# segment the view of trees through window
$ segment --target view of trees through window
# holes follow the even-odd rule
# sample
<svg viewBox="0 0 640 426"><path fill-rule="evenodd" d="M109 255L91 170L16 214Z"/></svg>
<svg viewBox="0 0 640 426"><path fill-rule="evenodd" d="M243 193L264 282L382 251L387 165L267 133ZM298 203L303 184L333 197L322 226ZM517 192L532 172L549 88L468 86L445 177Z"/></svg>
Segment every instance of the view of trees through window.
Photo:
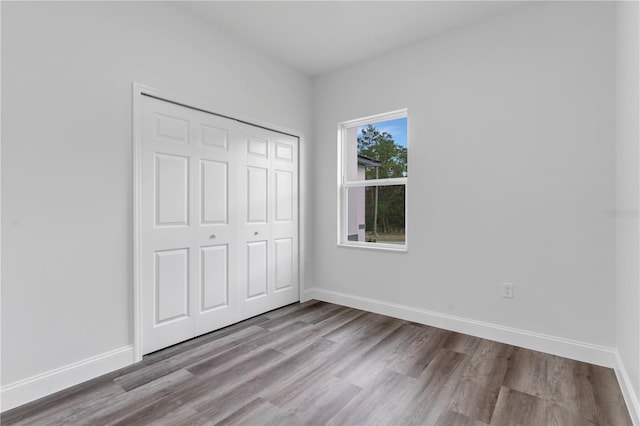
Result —
<svg viewBox="0 0 640 426"><path fill-rule="evenodd" d="M365 180L379 179L406 178L408 173L406 132L407 126L406 117L362 126L358 128L357 146L359 161L365 167ZM365 189L364 205L366 241L373 242L396 243L405 244L405 185L388 185L386 186L367 186Z"/></svg>

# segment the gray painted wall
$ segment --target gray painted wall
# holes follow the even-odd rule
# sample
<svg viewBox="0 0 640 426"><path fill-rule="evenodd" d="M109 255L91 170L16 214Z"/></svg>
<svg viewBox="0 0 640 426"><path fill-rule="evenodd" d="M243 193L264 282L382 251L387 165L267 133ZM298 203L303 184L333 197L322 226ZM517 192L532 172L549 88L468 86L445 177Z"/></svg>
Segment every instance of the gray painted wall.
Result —
<svg viewBox="0 0 640 426"><path fill-rule="evenodd" d="M336 123L408 107L409 156L408 210L409 250L406 254L337 247L335 232L317 233L314 242L315 288L378 300L607 347L615 347L615 221L604 213L615 206L615 4L596 3L548 2L521 8L438 36L418 44L317 79L314 92L315 114L314 160L327 166L317 169L314 182L316 229L333 230L337 227L336 175ZM501 282L514 283L514 299L501 298Z"/></svg>
<svg viewBox="0 0 640 426"><path fill-rule="evenodd" d="M640 218L639 214L640 204L640 132L639 125L640 109L639 105L640 91L639 79L640 73L640 2L619 2L617 14L618 21L617 60L617 133L616 156L616 259L617 299L616 313L617 325L617 348L635 395L636 415L640 415L640 355Z"/></svg>
<svg viewBox="0 0 640 426"><path fill-rule="evenodd" d="M2 2L2 385L6 385L31 376L132 344L132 265L131 261L132 197L131 84L135 81L213 106L220 112L252 118L309 134L311 126L311 79L278 63L164 2L46 2L38 3Z"/></svg>

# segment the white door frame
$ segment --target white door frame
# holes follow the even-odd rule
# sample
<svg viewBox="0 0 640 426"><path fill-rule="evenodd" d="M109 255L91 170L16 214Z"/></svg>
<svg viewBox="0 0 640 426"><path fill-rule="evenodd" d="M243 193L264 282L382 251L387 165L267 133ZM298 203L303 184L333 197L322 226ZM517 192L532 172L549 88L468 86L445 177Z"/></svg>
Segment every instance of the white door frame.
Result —
<svg viewBox="0 0 640 426"><path fill-rule="evenodd" d="M132 82L132 165L133 181L132 200L133 210L132 233L133 274L132 278L133 286L133 331L134 363L142 360L142 310L140 270L141 231L141 175L142 119L141 96L145 94L184 106L219 115L248 124L287 134L298 138L298 233L299 244L298 257L299 301L303 296L305 285L304 265L306 260L305 253L305 235L306 217L304 213L305 198L306 164L303 160L306 156L306 147L304 143L304 136L302 132L235 114L227 114L219 108L179 96L138 83Z"/></svg>

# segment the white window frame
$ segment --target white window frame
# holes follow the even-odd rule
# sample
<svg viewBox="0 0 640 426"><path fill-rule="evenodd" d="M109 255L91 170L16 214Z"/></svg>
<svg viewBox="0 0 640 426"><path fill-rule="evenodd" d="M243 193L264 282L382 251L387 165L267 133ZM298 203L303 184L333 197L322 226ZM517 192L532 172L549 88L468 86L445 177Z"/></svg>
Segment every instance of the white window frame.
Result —
<svg viewBox="0 0 640 426"><path fill-rule="evenodd" d="M347 166L347 130L356 127L401 118L407 118L407 151L409 147L409 121L407 108L390 112L342 122L338 124L338 186L337 190L338 196L338 246L401 252L408 252L408 177L384 179L375 179L360 181L348 181ZM375 186L389 186L391 185L403 185L405 189L405 244L376 243L363 241L348 241L348 188Z"/></svg>

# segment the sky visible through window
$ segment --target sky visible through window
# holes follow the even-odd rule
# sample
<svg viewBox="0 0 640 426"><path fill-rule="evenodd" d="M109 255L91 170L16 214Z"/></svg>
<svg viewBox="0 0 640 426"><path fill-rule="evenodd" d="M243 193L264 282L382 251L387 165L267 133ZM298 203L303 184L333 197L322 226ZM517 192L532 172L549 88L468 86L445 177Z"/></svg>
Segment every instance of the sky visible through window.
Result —
<svg viewBox="0 0 640 426"><path fill-rule="evenodd" d="M406 148L407 146L407 120L406 116L401 118L395 119L381 122L373 123L373 126L381 133L386 132L392 135L393 139L396 144ZM358 134L362 134L362 129L366 128L366 126L359 126L358 129Z"/></svg>

